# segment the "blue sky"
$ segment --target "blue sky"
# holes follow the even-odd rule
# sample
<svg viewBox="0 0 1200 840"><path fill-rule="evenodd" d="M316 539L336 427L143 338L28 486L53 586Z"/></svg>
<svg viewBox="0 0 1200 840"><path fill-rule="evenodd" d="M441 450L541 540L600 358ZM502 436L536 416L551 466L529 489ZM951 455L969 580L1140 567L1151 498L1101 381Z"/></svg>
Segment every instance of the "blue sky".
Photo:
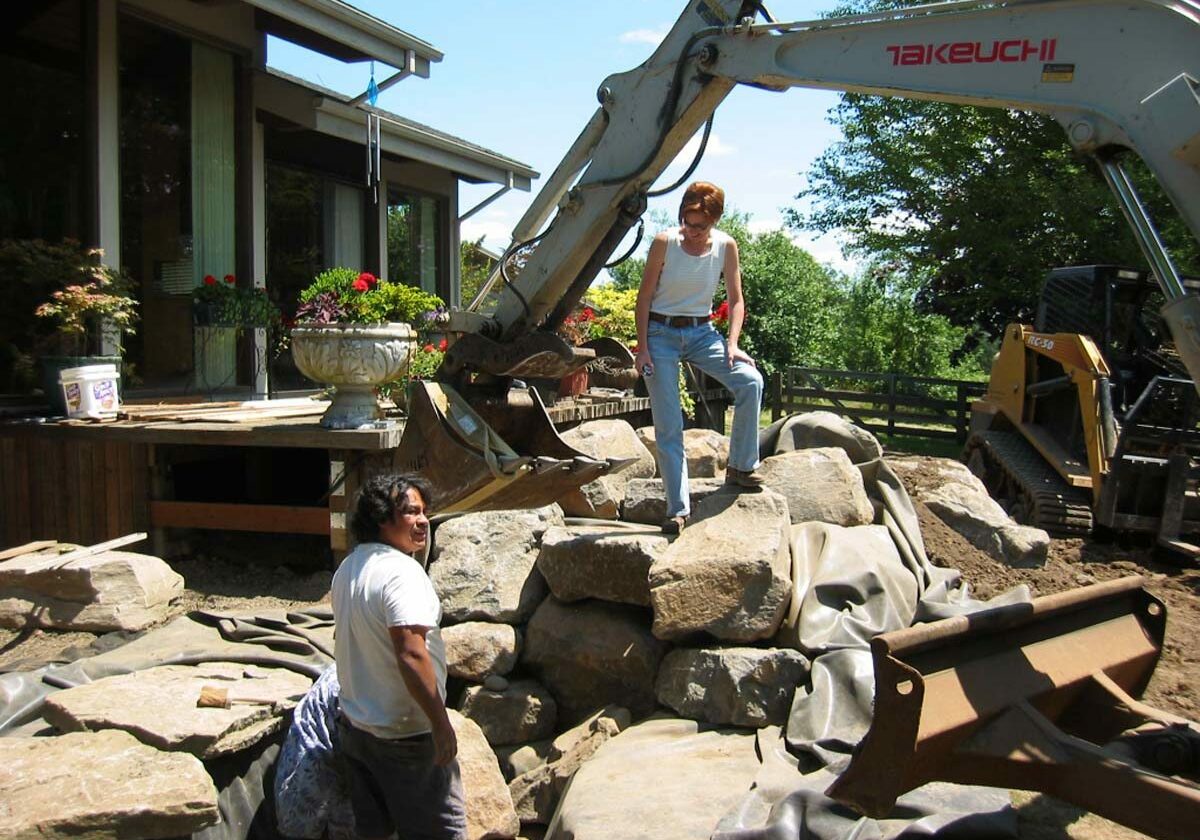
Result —
<svg viewBox="0 0 1200 840"><path fill-rule="evenodd" d="M509 243L511 229L596 108L595 90L607 75L635 67L648 57L685 6L685 0L625 0L619 3L582 3L571 0L446 0L441 3L350 0L356 6L428 42L444 54L427 79L410 78L381 93L378 106L484 146L530 165L542 174L530 193L512 191L463 223L463 237L486 235L486 245L500 250ZM838 98L830 92L795 89L781 94L738 87L718 109L708 151L693 177L714 181L726 189L728 206L750 213L754 230L778 229L783 225L782 208L793 206L811 161L840 137L825 117ZM273 66L344 93L357 94L365 90L369 77L368 64L342 64L277 39L270 39L267 61ZM777 20L812 20L834 4L828 0L775 0L767 6ZM820 261L844 270L853 266L842 257L835 235L816 239L808 233L790 234ZM460 206L469 208L495 190L494 185L460 187ZM691 159L691 145L658 183L670 184ZM673 217L679 191L650 203ZM389 69L376 64L376 80L386 78Z"/></svg>

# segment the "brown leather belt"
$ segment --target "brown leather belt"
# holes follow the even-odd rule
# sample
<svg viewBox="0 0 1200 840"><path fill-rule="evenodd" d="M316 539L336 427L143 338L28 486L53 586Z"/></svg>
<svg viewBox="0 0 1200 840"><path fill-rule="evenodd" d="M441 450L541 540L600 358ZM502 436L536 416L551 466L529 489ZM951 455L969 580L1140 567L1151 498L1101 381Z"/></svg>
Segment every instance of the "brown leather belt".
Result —
<svg viewBox="0 0 1200 840"><path fill-rule="evenodd" d="M650 321L661 323L674 328L692 327L709 322L712 318L711 314L706 316L696 316L666 315L650 311L649 316Z"/></svg>

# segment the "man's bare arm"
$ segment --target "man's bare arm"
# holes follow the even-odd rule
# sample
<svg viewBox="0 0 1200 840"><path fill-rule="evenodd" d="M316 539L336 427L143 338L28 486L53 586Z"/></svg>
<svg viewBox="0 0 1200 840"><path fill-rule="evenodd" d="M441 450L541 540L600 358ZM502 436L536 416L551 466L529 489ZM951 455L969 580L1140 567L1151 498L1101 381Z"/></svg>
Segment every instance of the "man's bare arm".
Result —
<svg viewBox="0 0 1200 840"><path fill-rule="evenodd" d="M410 694L431 722L435 751L435 763L441 766L449 764L457 754L457 740L439 691L435 670L424 639L429 628L421 626L407 625L389 627L397 663L403 680Z"/></svg>

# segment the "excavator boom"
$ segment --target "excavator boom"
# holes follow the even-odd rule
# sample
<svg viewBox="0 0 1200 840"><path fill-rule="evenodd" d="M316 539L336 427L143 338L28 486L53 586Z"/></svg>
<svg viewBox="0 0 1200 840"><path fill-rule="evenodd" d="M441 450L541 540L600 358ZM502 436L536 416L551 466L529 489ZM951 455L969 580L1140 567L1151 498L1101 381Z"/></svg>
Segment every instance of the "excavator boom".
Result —
<svg viewBox="0 0 1200 840"><path fill-rule="evenodd" d="M778 91L797 86L1045 112L1061 124L1075 149L1096 157L1167 297L1166 316L1192 378L1200 379L1200 315L1195 296L1188 295L1115 155L1130 149L1145 161L1195 236L1200 236L1200 5L1190 0L1039 0L949 2L865 15L790 23L752 23L761 4L736 0L702 0L690 3L650 58L636 69L608 77L598 91L600 107L514 230L514 245L538 240L519 276L504 286L492 319L465 312L452 319L452 328L508 342L557 323L570 312L645 208L645 195L657 178L737 83Z"/></svg>
<svg viewBox="0 0 1200 840"><path fill-rule="evenodd" d="M562 451L539 403L522 408L523 423L501 403L505 381L532 372L544 375L582 364L583 357L551 336L644 212L653 183L737 84L780 91L796 86L1043 112L1061 124L1073 148L1096 159L1166 297L1164 315L1192 380L1200 382L1200 298L1188 294L1118 158L1123 151L1140 155L1197 239L1200 225L1200 2L1183 0L964 0L819 21L754 23L766 11L759 0L691 0L653 54L638 68L608 77L598 89L599 107L514 230L508 255L521 248L524 261L519 275L502 285L492 316L471 307L451 314L450 330L458 335L438 377L463 389L438 386L417 394L418 419L402 447L405 462L450 479L443 508L494 507L502 501L530 505L562 491L572 479L590 479L603 469ZM1064 594L1024 607L876 638L876 725L833 795L876 815L886 814L896 794L932 778L1047 789L1168 839L1189 836L1200 821L1197 787L1139 767L1056 727L1080 713L1116 727L1098 734L1136 752L1122 728L1148 719L1163 729L1163 718L1130 697L1143 688L1159 651L1164 613L1134 583ZM504 435L524 436L530 447L509 445ZM1143 797L1150 807L1132 805L1124 789ZM539 447L552 450L550 459L537 459ZM1179 736L1194 745L1193 729Z"/></svg>

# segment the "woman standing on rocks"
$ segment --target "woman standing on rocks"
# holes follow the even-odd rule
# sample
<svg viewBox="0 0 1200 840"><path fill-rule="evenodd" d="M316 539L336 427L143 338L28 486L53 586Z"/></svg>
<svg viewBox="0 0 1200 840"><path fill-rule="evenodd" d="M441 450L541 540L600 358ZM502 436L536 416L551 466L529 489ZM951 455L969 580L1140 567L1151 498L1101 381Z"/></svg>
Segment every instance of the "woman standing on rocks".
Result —
<svg viewBox="0 0 1200 840"><path fill-rule="evenodd" d="M757 434L763 382L752 358L737 346L745 314L737 242L714 227L724 210L724 190L708 182L693 182L684 193L679 210L680 227L659 233L650 248L636 305L638 349L634 362L646 380L653 414L659 469L664 481L668 515L662 526L665 533L678 534L691 514L679 387L680 363L691 362L733 392L735 403L726 483L744 487L760 486ZM718 282L724 275L729 313L729 339L723 338L712 325L712 301Z"/></svg>

